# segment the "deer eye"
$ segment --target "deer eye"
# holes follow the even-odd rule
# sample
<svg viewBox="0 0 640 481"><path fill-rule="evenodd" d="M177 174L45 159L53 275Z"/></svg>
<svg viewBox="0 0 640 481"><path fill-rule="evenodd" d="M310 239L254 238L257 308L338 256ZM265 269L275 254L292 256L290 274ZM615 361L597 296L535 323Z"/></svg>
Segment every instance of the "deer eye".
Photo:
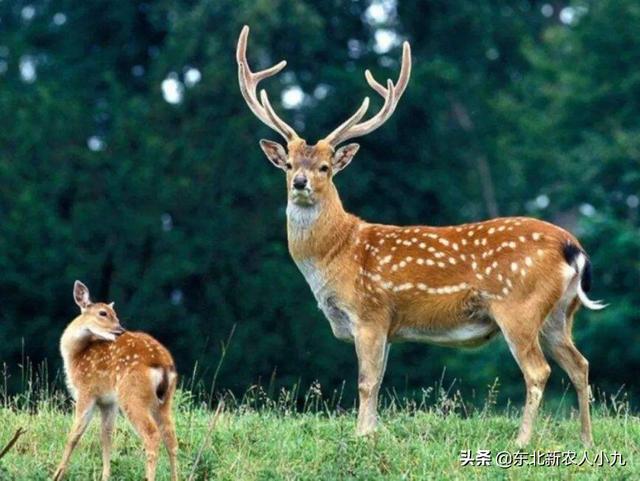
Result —
<svg viewBox="0 0 640 481"><path fill-rule="evenodd" d="M100 312L99 310L99 315L103 317L106 317L107 316L107 312L103 310L101 310Z"/></svg>
<svg viewBox="0 0 640 481"><path fill-rule="evenodd" d="M291 170L292 168L292 164L290 162L286 162L285 166L287 170Z"/></svg>
<svg viewBox="0 0 640 481"><path fill-rule="evenodd" d="M329 166L325 164L326 165L322 165L319 169L319 171L325 173L329 171Z"/></svg>

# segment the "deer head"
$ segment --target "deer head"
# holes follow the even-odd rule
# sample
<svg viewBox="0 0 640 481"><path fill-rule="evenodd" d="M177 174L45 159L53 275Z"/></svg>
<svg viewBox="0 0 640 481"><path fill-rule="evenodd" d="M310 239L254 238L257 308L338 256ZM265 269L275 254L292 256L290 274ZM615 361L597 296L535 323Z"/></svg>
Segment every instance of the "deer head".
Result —
<svg viewBox="0 0 640 481"><path fill-rule="evenodd" d="M249 26L244 26L239 37L236 55L240 90L251 111L263 122L282 136L286 142L286 147L276 142L264 139L260 141L260 146L271 163L286 172L287 185L289 201L298 206L313 206L329 192L334 192L332 178L349 164L359 149L359 144L352 143L339 147L345 141L368 134L382 125L393 113L408 83L411 69L411 56L409 43L404 42L401 69L397 83L387 79L386 87L376 81L368 69L364 74L369 85L385 100L379 112L367 120L362 122L370 103L367 96L356 112L327 136L313 145L308 145L306 141L298 136L294 129L283 121L274 111L265 90L260 90L260 99L257 95L257 87L259 82L280 72L286 65L286 61L282 61L274 66L258 72L252 72L247 61L246 54Z"/></svg>
<svg viewBox="0 0 640 481"><path fill-rule="evenodd" d="M75 337L78 340L93 341L99 340L108 341L113 341L126 330L122 327L114 309L114 303L93 303L90 299L90 293L88 287L76 279L74 285L73 295L76 303L81 311L81 315L72 322L69 327L75 331Z"/></svg>

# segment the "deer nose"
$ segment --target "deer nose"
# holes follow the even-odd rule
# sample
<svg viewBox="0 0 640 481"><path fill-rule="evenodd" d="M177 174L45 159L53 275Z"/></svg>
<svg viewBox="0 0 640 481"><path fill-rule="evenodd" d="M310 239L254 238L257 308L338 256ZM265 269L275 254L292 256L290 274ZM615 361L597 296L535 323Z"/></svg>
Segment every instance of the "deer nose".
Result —
<svg viewBox="0 0 640 481"><path fill-rule="evenodd" d="M293 187L297 190L301 190L305 188L307 184L307 180L306 176L302 175L297 175L293 180Z"/></svg>

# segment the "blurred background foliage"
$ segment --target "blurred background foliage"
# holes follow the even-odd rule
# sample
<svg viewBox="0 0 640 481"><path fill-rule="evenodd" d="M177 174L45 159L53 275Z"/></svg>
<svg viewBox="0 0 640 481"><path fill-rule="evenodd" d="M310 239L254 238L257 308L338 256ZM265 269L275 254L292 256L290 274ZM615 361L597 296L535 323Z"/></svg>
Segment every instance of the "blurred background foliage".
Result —
<svg viewBox="0 0 640 481"><path fill-rule="evenodd" d="M639 391L632 374L640 369L640 234L638 214L640 174L640 4L635 0L562 1L392 0L194 0L126 1L15 0L0 4L0 359L9 367L11 389L18 389L16 371L25 358L59 367L58 339L66 323L78 313L71 296L73 279L84 280L97 300L115 301L120 316L130 328L148 330L173 351L182 375L189 376L197 362L197 379L210 386L225 342L231 338L215 387L241 393L254 383L305 387L317 379L326 392L346 384L347 398L354 393L356 365L353 347L335 340L307 285L287 253L285 223L285 188L281 173L269 165L256 143L262 137L278 137L253 117L239 94L234 53L241 25L250 24L249 56L255 70L287 58L287 70L267 84L278 109L311 143L327 133L354 110L368 90L363 74L370 67L378 78L397 77L401 40L411 41L415 65L410 85L393 118L379 131L361 140L362 151L336 182L347 208L368 220L389 223L446 225L501 215L531 215L560 224L580 237L595 263L593 296L611 304L603 313L580 312L574 329L578 345L591 362L591 379L599 389ZM522 378L502 340L481 350L463 351L408 344L393 347L384 387L404 395L440 379L442 371L465 392L482 396L496 377L500 377L500 401L522 397ZM559 396L567 385L558 368L549 388Z"/></svg>

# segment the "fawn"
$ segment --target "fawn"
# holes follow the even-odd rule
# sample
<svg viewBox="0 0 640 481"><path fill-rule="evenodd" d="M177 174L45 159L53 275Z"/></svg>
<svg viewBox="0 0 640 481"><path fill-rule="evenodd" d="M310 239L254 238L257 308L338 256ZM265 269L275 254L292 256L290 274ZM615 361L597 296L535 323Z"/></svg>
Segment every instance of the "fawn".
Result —
<svg viewBox="0 0 640 481"><path fill-rule="evenodd" d="M360 436L374 431L377 420L377 400L391 342L414 341L461 347L481 345L501 332L522 372L526 386L526 402L517 442L521 446L530 440L533 424L550 370L540 343L568 374L578 393L583 443L592 444L589 404L588 362L576 348L571 337L573 317L581 304L592 310L605 307L587 297L591 275L591 262L575 237L559 227L536 219L520 217L502 218L455 226L400 226L369 223L345 211L332 178L349 164L360 147L355 142L337 148L348 139L368 134L382 125L393 113L409 81L411 66L410 44L404 43L399 79L382 85L366 70L366 81L385 101L379 112L362 122L369 105L368 97L354 114L316 145L309 145L274 112L264 89L257 95L258 83L284 69L285 61L261 71L251 72L246 57L249 28L245 25L239 37L236 54L240 92L255 116L286 139L286 147L270 140L259 141L270 162L287 173L287 228L289 252L312 290L336 337L354 343L358 361L359 406L357 432Z"/></svg>
<svg viewBox="0 0 640 481"><path fill-rule="evenodd" d="M92 303L88 287L76 280L73 293L76 304L80 307L81 314L68 325L61 338L60 345L68 389L75 401L75 419L69 435L62 459L53 477L56 481L62 479L73 451L87 427L95 407L99 408L101 415L101 438L103 462L102 480L108 480L110 473L111 439L118 407L122 410L142 439L146 453L146 481L155 480L159 443L163 440L169 456L172 481L177 481L177 442L174 423L171 412L172 400L176 388L177 374L172 356L166 348L151 336L141 332L130 332L123 329L114 309L114 304Z"/></svg>

